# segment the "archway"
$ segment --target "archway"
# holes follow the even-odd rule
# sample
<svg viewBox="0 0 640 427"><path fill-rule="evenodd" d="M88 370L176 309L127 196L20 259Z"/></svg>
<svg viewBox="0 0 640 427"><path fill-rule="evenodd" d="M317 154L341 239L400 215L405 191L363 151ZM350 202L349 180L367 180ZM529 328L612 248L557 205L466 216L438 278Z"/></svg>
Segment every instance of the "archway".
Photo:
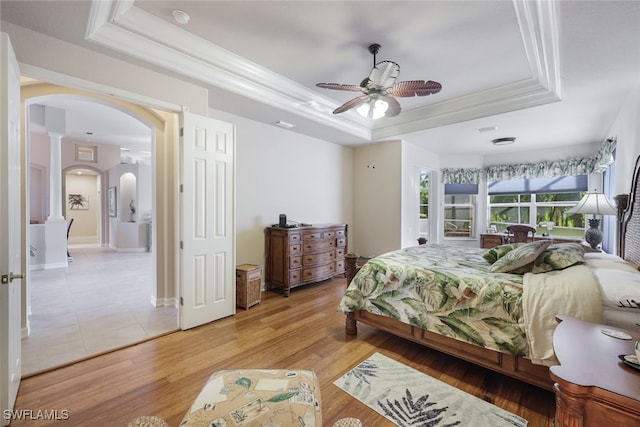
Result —
<svg viewBox="0 0 640 427"><path fill-rule="evenodd" d="M40 103L45 103L56 97L64 97L66 102L89 102L99 104L118 111L145 124L149 130L149 143L153 146L149 156L154 163L160 160L159 168L153 167L152 175L148 182L151 201L150 215L153 219L153 229L149 226L152 237L149 241L157 242L160 235L161 243L148 248L153 254L153 266L150 276L154 285L145 301L156 307L172 307L176 309L174 328L177 328L177 306L175 302L175 291L167 279L172 276L173 268L172 241L172 231L164 226L168 219L172 219L172 204L166 202L167 196L156 197L166 191L172 171L166 171L168 154L172 151L171 143L177 119L174 114L154 110L111 98L44 83L23 85L22 95L24 111L28 111L28 106ZM65 174L74 170L85 170L94 174L98 178L97 190L89 205L100 209L103 213L98 222L98 241L100 246L109 246L110 216L106 213L109 205L108 195L110 183L108 174L100 164L92 165L83 162L84 158L78 158L76 153L75 162L66 165L62 171L63 177L62 182L66 185ZM25 114L25 133L26 137L25 152L29 153L33 137L28 127L28 114ZM75 141L75 146L98 146L80 141ZM27 286L23 301L29 301L29 280ZM126 161L131 158L131 153L123 157L118 149L118 159L122 158ZM23 318L24 331L29 329L28 318ZM64 187L61 192L66 199L68 191ZM28 313L25 306L22 313ZM99 151L98 160L102 157ZM25 181L30 182L27 175ZM67 201L63 200L65 208Z"/></svg>

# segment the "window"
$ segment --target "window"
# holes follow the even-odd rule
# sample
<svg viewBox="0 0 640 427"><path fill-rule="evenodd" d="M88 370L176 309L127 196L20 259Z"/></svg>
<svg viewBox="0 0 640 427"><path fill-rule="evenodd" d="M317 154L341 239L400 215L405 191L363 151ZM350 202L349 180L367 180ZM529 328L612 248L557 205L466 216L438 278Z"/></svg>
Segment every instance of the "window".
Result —
<svg viewBox="0 0 640 427"><path fill-rule="evenodd" d="M445 184L444 213L444 237L470 238L474 236L474 223L476 203L478 188L478 184Z"/></svg>
<svg viewBox="0 0 640 427"><path fill-rule="evenodd" d="M419 183L419 237L424 237L428 239L429 235L429 171L425 170L420 170Z"/></svg>
<svg viewBox="0 0 640 427"><path fill-rule="evenodd" d="M504 232L509 224L529 224L537 228L536 234L552 234L566 236L583 236L585 224L584 215L569 215L565 212L579 202L587 188L587 175L548 178L496 181L488 183L488 191L489 225L496 227L499 232Z"/></svg>
<svg viewBox="0 0 640 427"><path fill-rule="evenodd" d="M97 146L88 146L76 145L75 160L78 161L90 162L97 163Z"/></svg>

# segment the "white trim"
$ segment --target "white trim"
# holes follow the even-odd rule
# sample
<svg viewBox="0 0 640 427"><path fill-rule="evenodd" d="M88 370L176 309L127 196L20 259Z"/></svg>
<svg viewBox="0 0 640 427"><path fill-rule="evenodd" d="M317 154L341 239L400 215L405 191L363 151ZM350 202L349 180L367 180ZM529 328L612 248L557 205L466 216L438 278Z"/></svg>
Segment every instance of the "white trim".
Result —
<svg viewBox="0 0 640 427"><path fill-rule="evenodd" d="M162 109L175 112L183 111L184 107L177 104L171 103L113 87L82 79L43 68L27 64L20 63L21 70L21 74L27 77L69 88L82 90L96 94L104 95L108 96L135 104L156 109Z"/></svg>
<svg viewBox="0 0 640 427"><path fill-rule="evenodd" d="M335 115L329 113L336 107L335 101L297 83L287 79L187 31L150 14L135 6L132 0L92 0L91 14L85 38L107 47L191 78L214 87L218 87L254 100L369 140L373 140L540 105L560 101L559 34L555 2L546 0L525 1L513 0L525 51L532 74L530 78L425 107L406 111L390 125L384 118L376 122L372 131L370 122L354 113Z"/></svg>
<svg viewBox="0 0 640 427"><path fill-rule="evenodd" d="M150 300L151 305L155 307L173 307L179 309L179 306L177 298L155 298L153 295Z"/></svg>

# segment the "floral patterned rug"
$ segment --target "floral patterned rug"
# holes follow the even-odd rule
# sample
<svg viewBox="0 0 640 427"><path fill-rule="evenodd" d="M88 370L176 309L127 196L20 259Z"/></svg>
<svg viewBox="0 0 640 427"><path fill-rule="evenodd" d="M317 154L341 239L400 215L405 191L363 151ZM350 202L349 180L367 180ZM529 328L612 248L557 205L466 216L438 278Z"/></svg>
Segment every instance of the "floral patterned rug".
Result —
<svg viewBox="0 0 640 427"><path fill-rule="evenodd" d="M334 384L388 419L400 427L429 426L447 427L454 426L466 426L527 427L527 420L420 372L379 353L374 353L372 356L338 379Z"/></svg>

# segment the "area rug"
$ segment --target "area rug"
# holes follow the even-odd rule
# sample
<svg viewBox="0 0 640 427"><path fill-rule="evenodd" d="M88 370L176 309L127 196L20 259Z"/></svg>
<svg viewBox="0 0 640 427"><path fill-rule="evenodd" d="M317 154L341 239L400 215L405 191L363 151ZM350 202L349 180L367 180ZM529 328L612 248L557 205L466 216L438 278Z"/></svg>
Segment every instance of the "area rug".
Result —
<svg viewBox="0 0 640 427"><path fill-rule="evenodd" d="M365 404L400 427L419 426L424 427L431 426L445 427L456 426L466 426L523 427L527 425L527 420L453 387L379 353L374 354L334 382L334 384L358 400Z"/></svg>

